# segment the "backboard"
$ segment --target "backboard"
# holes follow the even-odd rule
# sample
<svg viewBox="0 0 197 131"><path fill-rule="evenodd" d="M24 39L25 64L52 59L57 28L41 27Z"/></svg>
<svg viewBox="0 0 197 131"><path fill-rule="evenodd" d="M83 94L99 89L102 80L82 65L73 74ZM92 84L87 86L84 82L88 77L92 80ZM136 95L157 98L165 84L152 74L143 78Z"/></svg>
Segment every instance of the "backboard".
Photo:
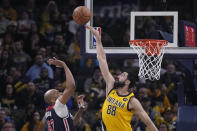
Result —
<svg viewBox="0 0 197 131"><path fill-rule="evenodd" d="M169 43L166 49L164 57L171 58L197 58L196 30L196 26L194 22L188 19L183 19L183 7L177 7L172 10L170 6L174 7L176 4L163 2L151 4L141 3L137 0L132 2L128 0L118 1L108 0L107 2L90 0L86 0L85 4L91 11L93 15L92 20L86 24L93 26L93 27L101 27L101 33L102 41L105 51L108 56L122 57L135 58L137 57L136 53L133 49L129 47L129 40L142 39L156 39L167 40ZM91 56L95 56L96 50L94 40L92 35L89 30L88 30L81 26L81 51L82 55Z"/></svg>

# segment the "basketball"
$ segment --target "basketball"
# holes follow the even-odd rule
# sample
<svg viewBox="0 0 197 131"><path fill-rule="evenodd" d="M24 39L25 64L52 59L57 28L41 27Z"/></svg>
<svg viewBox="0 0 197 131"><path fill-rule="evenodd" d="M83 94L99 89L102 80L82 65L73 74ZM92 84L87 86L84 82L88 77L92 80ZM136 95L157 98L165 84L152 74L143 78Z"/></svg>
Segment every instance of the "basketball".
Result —
<svg viewBox="0 0 197 131"><path fill-rule="evenodd" d="M74 9L72 16L74 21L78 24L83 25L87 23L90 19L91 17L91 13L89 9L87 7L83 6L78 6L78 7Z"/></svg>

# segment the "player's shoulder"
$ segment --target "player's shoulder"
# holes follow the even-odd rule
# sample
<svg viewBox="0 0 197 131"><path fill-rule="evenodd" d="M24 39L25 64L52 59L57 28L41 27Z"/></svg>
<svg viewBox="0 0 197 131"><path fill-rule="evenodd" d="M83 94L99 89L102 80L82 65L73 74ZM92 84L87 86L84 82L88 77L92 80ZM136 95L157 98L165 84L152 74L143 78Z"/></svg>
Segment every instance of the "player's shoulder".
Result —
<svg viewBox="0 0 197 131"><path fill-rule="evenodd" d="M130 97L135 96L134 93L135 92L130 92L129 96L132 96Z"/></svg>
<svg viewBox="0 0 197 131"><path fill-rule="evenodd" d="M142 105L140 104L139 100L135 97L131 97L130 101L129 102L129 107L130 109L134 109Z"/></svg>
<svg viewBox="0 0 197 131"><path fill-rule="evenodd" d="M67 105L62 103L61 102L59 99L57 99L53 108L55 109L56 108L67 108Z"/></svg>
<svg viewBox="0 0 197 131"><path fill-rule="evenodd" d="M113 94L117 91L116 90L112 88L108 93L107 96L111 95L109 94Z"/></svg>
<svg viewBox="0 0 197 131"><path fill-rule="evenodd" d="M53 108L55 112L58 116L62 118L67 116L69 113L68 109L66 104L63 104L57 99L55 104Z"/></svg>

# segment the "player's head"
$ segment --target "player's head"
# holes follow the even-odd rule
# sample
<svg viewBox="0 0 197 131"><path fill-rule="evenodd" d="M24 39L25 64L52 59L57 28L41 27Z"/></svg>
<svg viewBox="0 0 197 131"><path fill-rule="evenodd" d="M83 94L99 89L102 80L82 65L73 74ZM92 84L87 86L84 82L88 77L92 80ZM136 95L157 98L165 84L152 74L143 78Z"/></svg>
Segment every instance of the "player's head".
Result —
<svg viewBox="0 0 197 131"><path fill-rule="evenodd" d="M49 90L44 94L44 98L45 102L51 105L55 104L55 102L60 95L62 95L62 93L55 89L51 89Z"/></svg>
<svg viewBox="0 0 197 131"><path fill-rule="evenodd" d="M115 85L114 83L115 88L118 88L129 87L129 86L131 82L128 78L128 73L126 72L122 72L124 73L121 73L115 77Z"/></svg>

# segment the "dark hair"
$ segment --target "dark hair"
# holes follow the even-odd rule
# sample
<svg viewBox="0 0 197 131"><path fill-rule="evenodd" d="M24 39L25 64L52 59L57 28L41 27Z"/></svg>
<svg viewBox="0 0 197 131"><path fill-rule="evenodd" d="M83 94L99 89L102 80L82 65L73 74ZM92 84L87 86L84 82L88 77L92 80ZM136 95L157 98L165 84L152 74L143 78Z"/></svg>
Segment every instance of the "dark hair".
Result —
<svg viewBox="0 0 197 131"><path fill-rule="evenodd" d="M14 129L17 130L15 128L15 124L13 120L9 120L11 121L7 121L2 125L1 130L2 130L7 123L11 123Z"/></svg>
<svg viewBox="0 0 197 131"><path fill-rule="evenodd" d="M29 122L28 129L28 131L33 131L35 124L36 123L34 119L34 113L37 112L40 114L40 112L36 110L34 110L31 115Z"/></svg>
<svg viewBox="0 0 197 131"><path fill-rule="evenodd" d="M136 83L136 78L129 73L128 74L127 79L130 80L131 83L130 83L129 87L130 89L135 87L136 85L135 81Z"/></svg>
<svg viewBox="0 0 197 131"><path fill-rule="evenodd" d="M114 87L115 88L123 87L125 84L125 82L121 82L117 80L115 80Z"/></svg>

